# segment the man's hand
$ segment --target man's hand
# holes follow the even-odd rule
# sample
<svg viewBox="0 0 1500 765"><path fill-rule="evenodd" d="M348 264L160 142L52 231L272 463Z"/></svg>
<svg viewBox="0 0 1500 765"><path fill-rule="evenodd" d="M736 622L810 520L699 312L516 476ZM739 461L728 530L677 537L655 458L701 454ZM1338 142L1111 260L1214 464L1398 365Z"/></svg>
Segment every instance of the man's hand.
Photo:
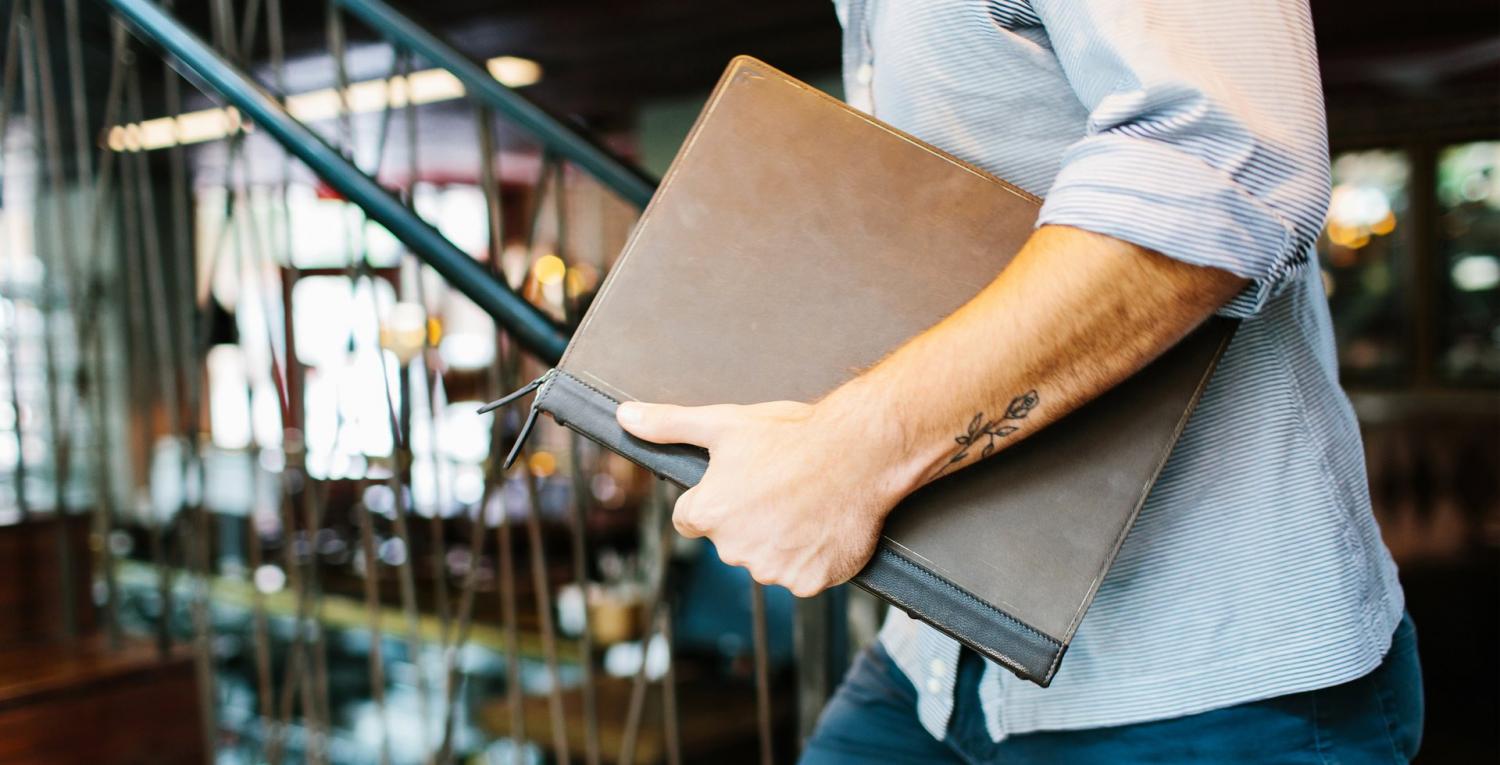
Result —
<svg viewBox="0 0 1500 765"><path fill-rule="evenodd" d="M903 452L897 436L871 421L879 418L846 416L832 400L812 405L788 401L743 406L727 405L696 407L627 403L618 408L617 421L634 436L657 443L690 443L709 449L711 460L703 480L680 497L673 512L674 527L686 537L710 537L724 563L746 567L757 582L780 585L805 598L854 577L872 555L886 515L912 486L898 462Z"/></svg>

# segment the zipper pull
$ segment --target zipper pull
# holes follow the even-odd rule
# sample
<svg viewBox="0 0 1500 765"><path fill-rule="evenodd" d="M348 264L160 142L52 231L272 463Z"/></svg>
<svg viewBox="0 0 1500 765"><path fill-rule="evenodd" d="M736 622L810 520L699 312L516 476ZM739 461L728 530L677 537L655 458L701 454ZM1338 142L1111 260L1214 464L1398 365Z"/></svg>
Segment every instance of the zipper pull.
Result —
<svg viewBox="0 0 1500 765"><path fill-rule="evenodd" d="M507 405L539 388L553 375L554 371L550 369L541 376L528 383L521 388L501 398L484 405L476 412L480 414L486 413Z"/></svg>
<svg viewBox="0 0 1500 765"><path fill-rule="evenodd" d="M523 445L528 438L533 428L539 412L538 407L533 403L529 410L528 415L511 449L502 464L502 471L508 471L514 463Z"/></svg>
<svg viewBox="0 0 1500 765"><path fill-rule="evenodd" d="M480 408L477 413L486 413L505 406L538 389L553 376L555 369L549 369L543 375L517 390ZM537 404L533 401L523 425L502 465L502 471L508 471L514 463L522 447L528 438L535 424L539 411Z"/></svg>

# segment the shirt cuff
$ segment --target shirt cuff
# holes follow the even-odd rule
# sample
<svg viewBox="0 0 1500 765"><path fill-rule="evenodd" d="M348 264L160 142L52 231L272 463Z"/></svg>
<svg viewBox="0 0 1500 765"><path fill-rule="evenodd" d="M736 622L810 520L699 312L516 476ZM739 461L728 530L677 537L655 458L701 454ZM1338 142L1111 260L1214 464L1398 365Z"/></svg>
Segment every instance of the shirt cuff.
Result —
<svg viewBox="0 0 1500 765"><path fill-rule="evenodd" d="M1243 292L1218 310L1219 315L1241 318L1253 315L1307 262L1308 248L1297 243L1293 230L1279 215L1226 172L1196 156L1165 143L1117 135L1093 135L1074 144L1064 155L1062 166L1042 206L1037 224L1066 225L1114 237L1187 263L1221 269L1251 280Z"/></svg>

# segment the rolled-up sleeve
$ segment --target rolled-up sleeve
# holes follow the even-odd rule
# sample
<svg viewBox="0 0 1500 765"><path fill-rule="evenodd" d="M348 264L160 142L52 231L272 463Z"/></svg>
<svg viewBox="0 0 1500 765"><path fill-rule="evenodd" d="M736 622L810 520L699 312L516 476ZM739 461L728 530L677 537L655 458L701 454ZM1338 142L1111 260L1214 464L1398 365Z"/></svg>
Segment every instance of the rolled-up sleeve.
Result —
<svg viewBox="0 0 1500 765"><path fill-rule="evenodd" d="M1326 126L1310 16L1305 0L1032 0L1063 70L1089 115L1085 136L1069 147L1040 214L1039 223L1068 225L1119 238L1188 263L1222 269L1251 280L1246 289L1218 312L1243 318L1257 313L1282 284L1306 265L1326 212L1329 190Z"/></svg>

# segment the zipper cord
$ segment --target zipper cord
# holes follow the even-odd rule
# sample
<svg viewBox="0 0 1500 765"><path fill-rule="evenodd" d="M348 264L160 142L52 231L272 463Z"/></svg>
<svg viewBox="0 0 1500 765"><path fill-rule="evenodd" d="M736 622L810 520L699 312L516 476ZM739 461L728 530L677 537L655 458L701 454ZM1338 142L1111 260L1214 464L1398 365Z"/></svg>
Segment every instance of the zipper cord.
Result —
<svg viewBox="0 0 1500 765"><path fill-rule="evenodd" d="M502 471L508 471L514 463L534 427L539 411L536 401L533 400L523 425L502 465ZM541 387L553 375L553 370L549 370L543 375L517 390L480 408L477 413L487 413L508 405Z"/></svg>

